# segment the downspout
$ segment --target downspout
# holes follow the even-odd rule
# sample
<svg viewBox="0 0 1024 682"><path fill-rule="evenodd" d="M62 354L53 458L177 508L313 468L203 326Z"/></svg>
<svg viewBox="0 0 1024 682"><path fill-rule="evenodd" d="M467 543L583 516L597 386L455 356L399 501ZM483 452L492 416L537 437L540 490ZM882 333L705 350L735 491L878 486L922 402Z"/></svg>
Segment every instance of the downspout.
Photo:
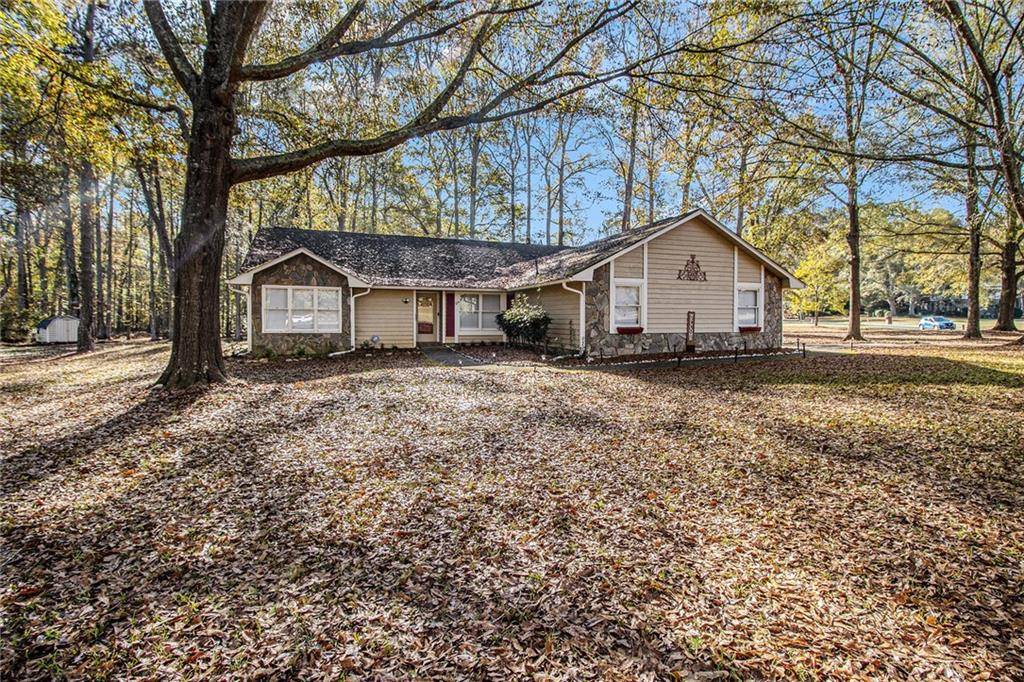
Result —
<svg viewBox="0 0 1024 682"><path fill-rule="evenodd" d="M582 284L583 289L579 290L569 287L567 282L561 282L562 288L579 296L579 356L585 355L586 350L585 347L585 283Z"/></svg>
<svg viewBox="0 0 1024 682"><path fill-rule="evenodd" d="M251 300L251 284L242 289L229 286L229 291L236 294L245 296L246 300L246 340L247 352L252 352L252 342L251 333L252 329Z"/></svg>
<svg viewBox="0 0 1024 682"><path fill-rule="evenodd" d="M365 291L357 294L350 294L350 336L351 348L346 351L342 351L337 353L331 353L331 357L352 352L356 349L355 324L355 299L361 296L368 294L372 289L368 286Z"/></svg>

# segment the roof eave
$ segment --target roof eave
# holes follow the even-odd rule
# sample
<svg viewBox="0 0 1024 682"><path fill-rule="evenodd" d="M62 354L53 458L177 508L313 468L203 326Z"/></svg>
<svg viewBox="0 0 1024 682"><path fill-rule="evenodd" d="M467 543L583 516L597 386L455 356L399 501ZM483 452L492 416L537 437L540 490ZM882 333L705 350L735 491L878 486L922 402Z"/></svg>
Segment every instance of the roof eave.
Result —
<svg viewBox="0 0 1024 682"><path fill-rule="evenodd" d="M238 274L234 278L227 280L227 284L240 285L252 285L252 276L256 273L285 261L300 254L305 255L334 271L344 275L348 278L351 287L369 288L371 285L361 277L319 256L305 247L299 247L268 261L264 262L254 268Z"/></svg>

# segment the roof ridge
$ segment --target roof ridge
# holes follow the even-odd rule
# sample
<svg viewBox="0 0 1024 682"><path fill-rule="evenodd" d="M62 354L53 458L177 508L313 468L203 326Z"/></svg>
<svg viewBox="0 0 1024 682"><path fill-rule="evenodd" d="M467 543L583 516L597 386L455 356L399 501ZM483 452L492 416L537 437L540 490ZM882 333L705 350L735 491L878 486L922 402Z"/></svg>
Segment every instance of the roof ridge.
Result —
<svg viewBox="0 0 1024 682"><path fill-rule="evenodd" d="M267 230L276 230L335 236L346 235L356 235L377 238L420 240L438 242L454 242L495 246L519 246L558 249L572 249L581 247L565 245L551 245L532 242L515 242L459 237L440 237L425 235L416 235L377 233L349 231L322 230L316 229L276 226L267 226L257 231L257 233Z"/></svg>

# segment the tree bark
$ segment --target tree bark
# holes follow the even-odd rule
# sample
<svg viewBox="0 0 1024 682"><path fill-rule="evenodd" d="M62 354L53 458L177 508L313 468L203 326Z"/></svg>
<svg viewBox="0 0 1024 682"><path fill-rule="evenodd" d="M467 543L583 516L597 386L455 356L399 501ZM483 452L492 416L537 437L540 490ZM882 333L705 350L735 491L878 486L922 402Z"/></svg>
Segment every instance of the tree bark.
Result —
<svg viewBox="0 0 1024 682"><path fill-rule="evenodd" d="M181 227L174 243L173 284L175 305L172 318L172 353L168 364L157 383L169 389L181 389L226 380L220 337L220 303L219 288L231 176L229 152L234 134L233 92L221 88L225 83L205 73L199 87L207 95L196 99L188 151ZM207 66L217 58L207 55Z"/></svg>
<svg viewBox="0 0 1024 682"><path fill-rule="evenodd" d="M846 239L849 250L849 313L847 333L843 340L862 340L860 306L861 302L860 283L860 235L859 212L858 181L856 160L851 157L847 160L848 168L847 188L848 228Z"/></svg>
<svg viewBox="0 0 1024 682"><path fill-rule="evenodd" d="M79 353L94 350L93 328L94 324L93 311L95 294L94 287L94 241L98 219L96 200L98 191L96 174L91 162L87 159L82 159L78 171L78 185L80 216L80 236L81 242L79 251L80 295L80 308L77 346Z"/></svg>
<svg viewBox="0 0 1024 682"><path fill-rule="evenodd" d="M968 285L967 296L968 307L964 338L973 339L982 339L980 324L980 283L981 261L981 223L978 208L978 173L976 165L976 147L973 134L968 131L966 148L967 170L966 203L965 210L969 241L968 268Z"/></svg>
<svg viewBox="0 0 1024 682"><path fill-rule="evenodd" d="M1017 282L1018 278L1016 257L1018 246L1015 239L1009 239L1002 245L1000 257L1000 267L1001 285L997 321L993 329L999 331L1016 331L1016 326L1014 321L1016 304Z"/></svg>

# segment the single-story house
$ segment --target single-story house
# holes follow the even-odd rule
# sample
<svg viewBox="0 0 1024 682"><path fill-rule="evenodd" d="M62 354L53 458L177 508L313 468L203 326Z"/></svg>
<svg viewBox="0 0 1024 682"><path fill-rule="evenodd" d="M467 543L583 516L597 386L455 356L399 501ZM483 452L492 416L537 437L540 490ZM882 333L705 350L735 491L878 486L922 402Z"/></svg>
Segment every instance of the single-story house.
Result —
<svg viewBox="0 0 1024 682"><path fill-rule="evenodd" d="M548 342L553 346L604 356L681 351L689 343L699 350L775 348L782 344L782 289L803 287L794 276L701 209L575 247L392 235L272 228L258 231L240 272L228 285L247 298L249 350L257 354L321 354L361 347L410 348L422 345L505 341L494 317L519 295L542 305L552 318Z"/></svg>

